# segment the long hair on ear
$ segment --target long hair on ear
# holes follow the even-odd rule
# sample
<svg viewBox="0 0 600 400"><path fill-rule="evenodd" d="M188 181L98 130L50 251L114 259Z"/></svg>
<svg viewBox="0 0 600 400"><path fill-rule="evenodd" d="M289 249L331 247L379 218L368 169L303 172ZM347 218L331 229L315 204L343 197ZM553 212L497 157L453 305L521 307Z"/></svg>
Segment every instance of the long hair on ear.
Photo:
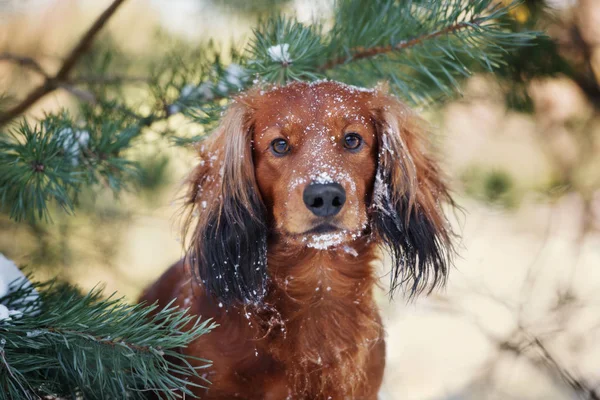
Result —
<svg viewBox="0 0 600 400"><path fill-rule="evenodd" d="M379 149L377 170L371 209L372 230L388 250L391 256L392 262L390 296L400 286L408 290L410 297L425 290L429 292L445 282L454 251L451 241L453 234L441 206L445 203L454 205L439 168L433 159L427 154L426 125L414 112L395 98L379 91L372 100L371 108L377 132Z"/></svg>
<svg viewBox="0 0 600 400"><path fill-rule="evenodd" d="M228 305L238 302L257 302L265 295L267 279L266 258L267 227L265 221L265 209L260 196L255 179L251 147L251 113L247 106L235 101L227 110L217 130L205 141L199 144L199 164L191 174L186 199L188 215L184 228L184 238L191 229L191 240L186 256L192 270L201 281L205 290L217 300Z"/></svg>

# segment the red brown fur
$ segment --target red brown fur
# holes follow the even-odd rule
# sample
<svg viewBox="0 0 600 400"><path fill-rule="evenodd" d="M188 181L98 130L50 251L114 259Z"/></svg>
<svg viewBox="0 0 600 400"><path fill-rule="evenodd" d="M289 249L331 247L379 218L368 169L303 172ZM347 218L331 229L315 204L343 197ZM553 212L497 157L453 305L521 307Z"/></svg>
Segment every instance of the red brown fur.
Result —
<svg viewBox="0 0 600 400"><path fill-rule="evenodd" d="M187 257L172 267L141 296L143 301L165 304L175 298L176 304L219 324L218 328L180 351L214 361L206 377L212 382L208 390L198 388L195 393L206 399L376 399L382 379L385 362L384 332L372 292L378 280L373 269L381 246L390 248L393 257L392 288L405 283L412 293L444 280L450 248L450 233L439 202L451 201L436 164L426 154L422 123L406 106L378 90L364 91L333 82L296 83L262 92L258 88L239 97L224 117L220 127L207 142L200 145L200 164L190 177L187 199L190 213L186 224L192 238ZM322 217L312 212L303 194L311 184L334 182L344 189L346 201L336 215ZM284 138L291 149L284 156L273 153L272 142ZM344 143L347 134L359 134L363 144L350 152ZM331 225L326 233L314 231L326 222Z"/></svg>

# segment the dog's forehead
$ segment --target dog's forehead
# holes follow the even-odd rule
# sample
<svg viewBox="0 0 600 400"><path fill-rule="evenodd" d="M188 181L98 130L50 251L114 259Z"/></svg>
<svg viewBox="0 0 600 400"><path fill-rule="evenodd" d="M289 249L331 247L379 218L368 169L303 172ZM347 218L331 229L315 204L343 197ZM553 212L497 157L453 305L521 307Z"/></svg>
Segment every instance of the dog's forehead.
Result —
<svg viewBox="0 0 600 400"><path fill-rule="evenodd" d="M253 106L255 110L254 123L256 132L259 133L274 127L308 133L326 132L330 128L337 125L355 123L368 124L370 119L369 101L373 95L373 91L354 87L332 82L321 82L316 84L296 83L264 92L255 99Z"/></svg>

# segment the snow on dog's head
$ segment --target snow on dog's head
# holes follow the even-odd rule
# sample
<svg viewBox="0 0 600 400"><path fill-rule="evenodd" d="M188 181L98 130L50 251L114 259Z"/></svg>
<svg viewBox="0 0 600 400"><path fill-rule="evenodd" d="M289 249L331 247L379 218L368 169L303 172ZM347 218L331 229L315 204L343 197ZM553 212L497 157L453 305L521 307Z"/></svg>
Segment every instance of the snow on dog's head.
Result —
<svg viewBox="0 0 600 400"><path fill-rule="evenodd" d="M321 81L313 83L297 82L268 89L256 88L238 97L225 115L219 128L201 149L201 162L192 176L188 201L197 218L195 232L190 253L201 278L209 283L207 287L221 298L254 298L264 292L267 277L266 256L267 243L281 241L292 247L315 249L319 251L343 251L357 240L375 241L388 248L393 258L393 283L409 282L417 290L441 281L445 275L450 251L450 232L439 203L451 201L437 166L426 153L422 122L413 112L395 98L377 90L362 89L335 82ZM224 280L223 270L232 267L234 272Z"/></svg>

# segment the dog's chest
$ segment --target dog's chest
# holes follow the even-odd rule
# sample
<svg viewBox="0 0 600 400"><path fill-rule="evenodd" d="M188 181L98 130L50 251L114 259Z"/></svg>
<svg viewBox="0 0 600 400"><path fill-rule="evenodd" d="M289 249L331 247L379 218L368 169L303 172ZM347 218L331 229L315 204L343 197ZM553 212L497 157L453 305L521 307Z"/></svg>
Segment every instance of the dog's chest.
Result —
<svg viewBox="0 0 600 400"><path fill-rule="evenodd" d="M251 374L259 368L263 368L266 375L265 387L281 396L284 390L290 399L303 398L348 398L347 396L360 391L369 372L373 349L383 342L382 331L378 315L370 308L363 310L354 305L354 312L341 309L342 305L335 306L324 304L312 308L305 315L294 315L281 326L277 326L257 344L255 351L256 363L245 369ZM272 398L287 398L276 396Z"/></svg>

